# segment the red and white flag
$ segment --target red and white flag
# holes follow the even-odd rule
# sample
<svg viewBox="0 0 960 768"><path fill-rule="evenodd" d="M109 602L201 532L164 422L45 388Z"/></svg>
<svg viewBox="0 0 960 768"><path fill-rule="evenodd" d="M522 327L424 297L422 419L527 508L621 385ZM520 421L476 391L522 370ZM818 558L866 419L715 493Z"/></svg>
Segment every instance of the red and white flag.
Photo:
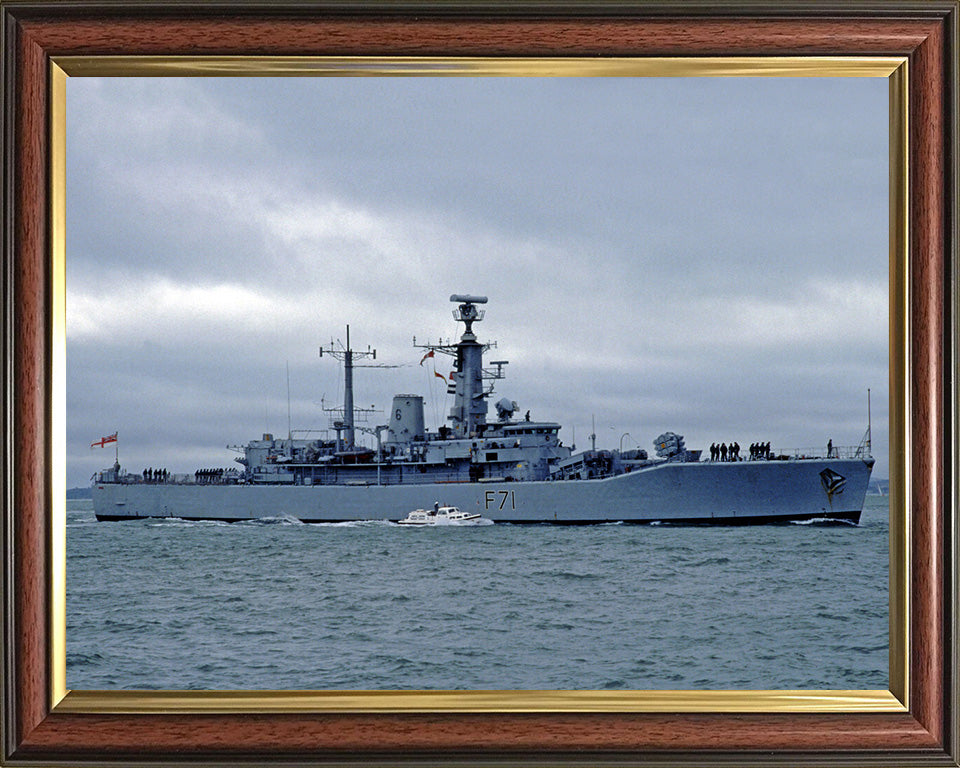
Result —
<svg viewBox="0 0 960 768"><path fill-rule="evenodd" d="M431 350L426 353L422 358L420 362L421 367L425 361L429 358L434 358L435 356L435 351L431 349Z"/></svg>
<svg viewBox="0 0 960 768"><path fill-rule="evenodd" d="M117 431L111 435L105 436L98 440L91 443L91 448L99 447L103 447L108 444L117 442Z"/></svg>
<svg viewBox="0 0 960 768"><path fill-rule="evenodd" d="M447 381L445 377L440 373L436 371L434 371L434 375L442 380L446 383Z"/></svg>

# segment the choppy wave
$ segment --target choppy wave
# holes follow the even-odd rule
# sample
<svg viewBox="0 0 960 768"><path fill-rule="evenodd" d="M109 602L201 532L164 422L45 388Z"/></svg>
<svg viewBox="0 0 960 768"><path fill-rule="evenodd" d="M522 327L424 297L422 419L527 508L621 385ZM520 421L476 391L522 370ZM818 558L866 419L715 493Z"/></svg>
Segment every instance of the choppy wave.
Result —
<svg viewBox="0 0 960 768"><path fill-rule="evenodd" d="M67 542L67 684L71 688L268 689L443 689L882 688L887 674L888 566L887 497L874 497L885 506L867 507L864 525L841 532L784 526L753 528L503 525L497 531L408 535L388 521L305 524L280 517L241 524L171 518L85 525L71 518Z"/></svg>
<svg viewBox="0 0 960 768"><path fill-rule="evenodd" d="M68 667L73 668L81 668L89 666L102 666L105 658L99 653L95 652L89 653L75 653L67 653L66 660Z"/></svg>
<svg viewBox="0 0 960 768"><path fill-rule="evenodd" d="M720 557L716 557L704 559L690 564L690 567L695 568L720 565L728 565L732 562L731 558L724 556Z"/></svg>
<svg viewBox="0 0 960 768"><path fill-rule="evenodd" d="M546 577L558 579L583 580L593 580L602 578L602 573L588 573L554 569L555 570L535 571L530 575L537 577Z"/></svg>

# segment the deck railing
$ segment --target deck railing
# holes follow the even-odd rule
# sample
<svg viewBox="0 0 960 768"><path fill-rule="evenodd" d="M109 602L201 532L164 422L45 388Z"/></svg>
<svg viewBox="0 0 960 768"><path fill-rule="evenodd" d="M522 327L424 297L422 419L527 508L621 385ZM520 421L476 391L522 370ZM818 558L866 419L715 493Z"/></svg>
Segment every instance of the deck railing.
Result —
<svg viewBox="0 0 960 768"><path fill-rule="evenodd" d="M829 457L827 455L827 446L823 445L815 448L809 447L797 449L787 452L781 452L793 458L841 458L846 459L859 458L863 458L867 456L863 445L857 446L833 446L832 451Z"/></svg>
<svg viewBox="0 0 960 768"><path fill-rule="evenodd" d="M769 460L828 459L826 444L818 447L812 447L796 448L784 450L772 446L769 452ZM865 447L862 444L858 446L832 446L830 458L850 459L855 458L863 458L870 455L865 451ZM750 461L749 447L745 450L742 445L738 461ZM709 449L700 455L709 461ZM729 456L726 461L730 461Z"/></svg>

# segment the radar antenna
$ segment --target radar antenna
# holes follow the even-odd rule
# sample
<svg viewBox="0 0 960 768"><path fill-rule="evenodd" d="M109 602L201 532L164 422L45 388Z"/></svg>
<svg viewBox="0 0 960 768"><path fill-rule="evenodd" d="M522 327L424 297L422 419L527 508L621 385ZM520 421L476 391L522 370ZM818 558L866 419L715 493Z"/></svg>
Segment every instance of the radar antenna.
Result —
<svg viewBox="0 0 960 768"><path fill-rule="evenodd" d="M475 340L472 330L472 324L483 319L485 312L481 309L477 309L476 304L485 304L489 300L484 296L479 296L454 294L450 296L450 301L460 303L459 307L453 311L453 315L454 319L465 324L465 330L462 339L466 339Z"/></svg>

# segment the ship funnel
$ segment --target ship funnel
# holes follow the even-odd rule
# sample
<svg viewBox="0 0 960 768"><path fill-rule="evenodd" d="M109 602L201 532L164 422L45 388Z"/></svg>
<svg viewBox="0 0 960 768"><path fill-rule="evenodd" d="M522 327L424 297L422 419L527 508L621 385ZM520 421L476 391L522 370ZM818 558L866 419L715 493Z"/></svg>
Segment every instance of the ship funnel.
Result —
<svg viewBox="0 0 960 768"><path fill-rule="evenodd" d="M450 301L453 302L460 303L485 304L488 300L486 296L463 295L455 294L450 296Z"/></svg>
<svg viewBox="0 0 960 768"><path fill-rule="evenodd" d="M391 444L401 443L406 444L412 441L421 441L425 439L423 397L418 395L400 394L394 396L391 418L389 423L386 443Z"/></svg>

